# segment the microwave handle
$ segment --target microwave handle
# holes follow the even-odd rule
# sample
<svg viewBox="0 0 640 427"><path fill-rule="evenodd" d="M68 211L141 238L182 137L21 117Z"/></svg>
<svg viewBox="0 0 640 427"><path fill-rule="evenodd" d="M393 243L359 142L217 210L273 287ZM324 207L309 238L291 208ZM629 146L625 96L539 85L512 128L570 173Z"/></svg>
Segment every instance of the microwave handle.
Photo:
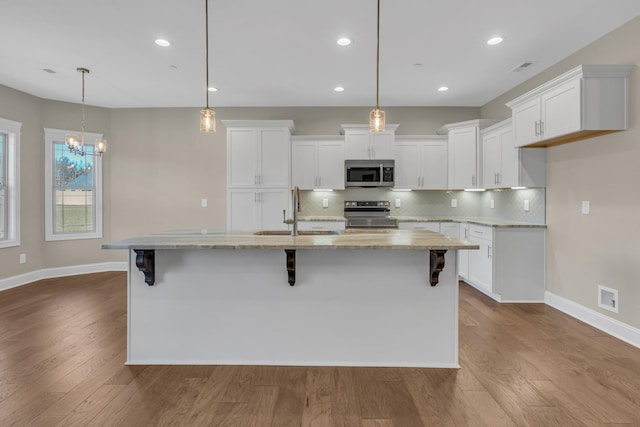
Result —
<svg viewBox="0 0 640 427"><path fill-rule="evenodd" d="M382 184L384 180L383 173L383 166L384 165L380 164L380 184Z"/></svg>

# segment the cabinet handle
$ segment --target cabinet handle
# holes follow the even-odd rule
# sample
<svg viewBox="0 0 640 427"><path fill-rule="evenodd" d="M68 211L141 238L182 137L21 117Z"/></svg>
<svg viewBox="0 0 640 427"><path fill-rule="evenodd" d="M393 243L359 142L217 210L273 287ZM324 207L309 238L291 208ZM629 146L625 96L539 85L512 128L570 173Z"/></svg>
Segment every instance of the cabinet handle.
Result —
<svg viewBox="0 0 640 427"><path fill-rule="evenodd" d="M544 136L544 123L541 119L540 122L540 136Z"/></svg>
<svg viewBox="0 0 640 427"><path fill-rule="evenodd" d="M487 257L490 258L491 258L491 246L487 246Z"/></svg>
<svg viewBox="0 0 640 427"><path fill-rule="evenodd" d="M256 192L254 192L254 203L257 203L258 201L258 193Z"/></svg>
<svg viewBox="0 0 640 427"><path fill-rule="evenodd" d="M497 172L496 173L496 180L497 178L496 184L500 184L501 182L501 173Z"/></svg>
<svg viewBox="0 0 640 427"><path fill-rule="evenodd" d="M537 120L535 123L535 136L539 136L540 135L539 132L539 123Z"/></svg>
<svg viewBox="0 0 640 427"><path fill-rule="evenodd" d="M471 180L472 184L472 186L476 186L476 179L475 174L472 174Z"/></svg>
<svg viewBox="0 0 640 427"><path fill-rule="evenodd" d="M318 179L318 187L321 187L322 186L321 181L321 176L319 176Z"/></svg>
<svg viewBox="0 0 640 427"><path fill-rule="evenodd" d="M257 183L257 175L254 175L254 185L257 185L258 181Z"/></svg>

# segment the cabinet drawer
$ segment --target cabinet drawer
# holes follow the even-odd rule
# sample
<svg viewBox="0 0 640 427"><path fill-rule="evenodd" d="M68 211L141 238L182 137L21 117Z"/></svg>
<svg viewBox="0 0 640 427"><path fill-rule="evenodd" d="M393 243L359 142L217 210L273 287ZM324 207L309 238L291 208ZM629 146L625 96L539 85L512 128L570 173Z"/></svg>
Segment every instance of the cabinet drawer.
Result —
<svg viewBox="0 0 640 427"><path fill-rule="evenodd" d="M345 230L345 221L298 221L298 229L301 230Z"/></svg>
<svg viewBox="0 0 640 427"><path fill-rule="evenodd" d="M474 224L469 224L469 238L478 238L491 241L493 240L493 232L492 227Z"/></svg>
<svg viewBox="0 0 640 427"><path fill-rule="evenodd" d="M436 232L440 232L440 222L399 222L399 229L412 230L427 230Z"/></svg>

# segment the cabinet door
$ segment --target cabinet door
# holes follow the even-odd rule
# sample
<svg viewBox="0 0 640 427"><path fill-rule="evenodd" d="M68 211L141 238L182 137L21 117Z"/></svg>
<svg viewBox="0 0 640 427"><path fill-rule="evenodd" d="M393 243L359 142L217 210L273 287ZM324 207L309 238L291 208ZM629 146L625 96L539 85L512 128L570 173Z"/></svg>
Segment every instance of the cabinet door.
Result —
<svg viewBox="0 0 640 427"><path fill-rule="evenodd" d="M512 111L512 120L515 141L517 148L540 140L539 131L539 123L541 116L541 105L539 96L516 107Z"/></svg>
<svg viewBox="0 0 640 427"><path fill-rule="evenodd" d="M481 185L485 188L499 188L499 176L502 172L501 163L501 131L495 131L484 135L482 139L483 141L482 147L483 155L483 179Z"/></svg>
<svg viewBox="0 0 640 427"><path fill-rule="evenodd" d="M318 181L315 187L325 189L344 189L345 180L344 161L345 157L344 150L344 141L319 141L317 155L317 169Z"/></svg>
<svg viewBox="0 0 640 427"><path fill-rule="evenodd" d="M426 230L440 233L440 222L399 222L399 229L410 230Z"/></svg>
<svg viewBox="0 0 640 427"><path fill-rule="evenodd" d="M236 189L234 190L229 190L228 195L227 222L227 228L230 230L254 230L258 228L258 221L256 205L258 201L257 193L252 189Z"/></svg>
<svg viewBox="0 0 640 427"><path fill-rule="evenodd" d="M420 153L421 165L421 188L428 189L447 189L447 144L445 140L442 141L424 142Z"/></svg>
<svg viewBox="0 0 640 427"><path fill-rule="evenodd" d="M259 172L258 185L268 187L289 187L290 141L290 137L288 129L259 129L259 136L260 170Z"/></svg>
<svg viewBox="0 0 640 427"><path fill-rule="evenodd" d="M498 183L500 188L514 187L523 185L520 181L520 169L522 168L521 159L521 150L535 150L533 149L522 149L514 147L514 135L512 129L505 129L499 134L500 141L501 161L500 174L498 177ZM545 149L539 148L537 150L543 150Z"/></svg>
<svg viewBox="0 0 640 427"><path fill-rule="evenodd" d="M395 132L386 131L384 132L380 132L370 133L371 158L380 159L394 159L394 152Z"/></svg>
<svg viewBox="0 0 640 427"><path fill-rule="evenodd" d="M448 143L448 150L449 178L448 183L450 189L458 189L475 188L477 184L477 143L476 145L478 128L476 126L462 129L456 129L449 132Z"/></svg>
<svg viewBox="0 0 640 427"><path fill-rule="evenodd" d="M542 140L547 139L571 133L581 129L581 79L576 79L563 84L541 96L542 118Z"/></svg>
<svg viewBox="0 0 640 427"><path fill-rule="evenodd" d="M266 189L264 190L259 190L257 208L259 211L259 228L267 230L285 230L289 227L283 222L284 218L290 217L291 213L288 205L289 193L288 189ZM284 216L282 211L285 211Z"/></svg>
<svg viewBox="0 0 640 427"><path fill-rule="evenodd" d="M469 254L469 280L473 282L476 285L489 292L493 292L493 268L492 264L493 260L493 246L492 241L476 238L472 235L469 241L479 245L479 250L471 250Z"/></svg>
<svg viewBox="0 0 640 427"><path fill-rule="evenodd" d="M453 238L459 239L460 233L460 227L458 223L454 222L441 222L440 225L440 233ZM461 252L463 251L458 251Z"/></svg>
<svg viewBox="0 0 640 427"><path fill-rule="evenodd" d="M227 134L228 141L227 145L228 151L228 161L227 165L228 171L228 187L247 187L256 185L258 179L257 162L257 131L253 129L230 129Z"/></svg>
<svg viewBox="0 0 640 427"><path fill-rule="evenodd" d="M370 144L370 132L367 130L351 130L345 132L345 159L369 159L371 155Z"/></svg>
<svg viewBox="0 0 640 427"><path fill-rule="evenodd" d="M459 276L463 279L468 279L469 269L469 253L473 250L458 250L458 266ZM469 227L468 223L460 223L460 227L459 238L462 240L469 241Z"/></svg>
<svg viewBox="0 0 640 427"><path fill-rule="evenodd" d="M297 186L301 189L308 190L316 188L318 175L317 170L318 157L317 159L317 143L314 141L296 141L292 143L292 185Z"/></svg>
<svg viewBox="0 0 640 427"><path fill-rule="evenodd" d="M404 142L397 144L395 152L395 188L402 189L417 189L421 187L422 181L422 177L420 173L421 147L421 142Z"/></svg>

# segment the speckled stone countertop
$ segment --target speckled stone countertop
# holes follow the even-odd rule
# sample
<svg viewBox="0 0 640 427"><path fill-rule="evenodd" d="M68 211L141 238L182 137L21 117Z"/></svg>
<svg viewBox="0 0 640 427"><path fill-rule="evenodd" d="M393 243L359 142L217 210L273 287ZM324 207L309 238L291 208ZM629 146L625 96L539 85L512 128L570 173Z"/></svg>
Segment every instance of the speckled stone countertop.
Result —
<svg viewBox="0 0 640 427"><path fill-rule="evenodd" d="M546 224L538 224L522 222L502 220L484 218L480 217L420 217L396 216L392 218L397 218L399 222L462 222L495 227L516 227L547 228Z"/></svg>
<svg viewBox="0 0 640 427"><path fill-rule="evenodd" d="M163 249L401 249L408 250L479 249L478 245L456 239L426 230L395 230L391 229L377 230L358 229L335 232L337 234L317 234L313 232L309 234L297 236L283 235L256 235L253 231L241 232L232 232L216 230L175 230L103 244L101 249L144 249L148 250Z"/></svg>
<svg viewBox="0 0 640 427"><path fill-rule="evenodd" d="M496 227L520 227L547 228L546 224L538 224L522 222L502 220L491 219L479 217L424 217L402 216L391 216L401 222L463 222L489 226ZM341 216L301 216L297 219L300 221L346 221L345 217Z"/></svg>

